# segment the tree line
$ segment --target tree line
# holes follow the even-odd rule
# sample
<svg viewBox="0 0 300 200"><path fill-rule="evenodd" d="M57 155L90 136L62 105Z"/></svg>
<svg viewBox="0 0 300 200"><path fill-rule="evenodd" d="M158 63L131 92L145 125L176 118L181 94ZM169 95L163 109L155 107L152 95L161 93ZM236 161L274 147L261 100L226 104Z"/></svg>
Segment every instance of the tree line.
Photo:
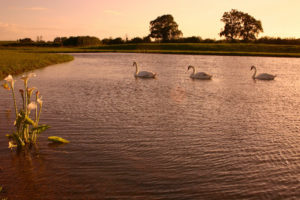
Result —
<svg viewBox="0 0 300 200"><path fill-rule="evenodd" d="M300 44L300 39L289 38L285 39L270 37L262 37L257 39L258 35L263 32L263 29L261 21L256 19L247 13L233 9L231 11L225 12L220 20L224 23L224 26L219 34L220 36L225 38L220 40L210 39L203 39L199 36L183 37L183 34L178 25L175 21L172 15L168 14L160 16L150 22L149 35L142 37L137 37L130 39L122 39L121 37L113 38L105 38L101 40L97 37L85 36L60 37L56 37L53 42L45 42L41 40L42 36L35 42L28 38L20 39L16 45L52 46L94 46L102 44L107 45L133 43L149 43L153 42L172 43L209 43L232 42L246 42L274 44Z"/></svg>

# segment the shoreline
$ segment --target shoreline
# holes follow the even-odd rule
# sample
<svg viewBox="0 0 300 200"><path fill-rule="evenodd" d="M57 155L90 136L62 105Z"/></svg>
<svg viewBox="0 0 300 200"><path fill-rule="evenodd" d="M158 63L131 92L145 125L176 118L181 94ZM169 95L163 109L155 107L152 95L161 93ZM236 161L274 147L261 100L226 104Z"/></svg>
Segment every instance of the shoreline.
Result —
<svg viewBox="0 0 300 200"><path fill-rule="evenodd" d="M3 80L6 76L10 74L13 76L19 75L23 73L42 68L52 65L71 61L75 58L73 56L65 54L47 53L41 53L27 52L15 50L5 50L1 49L0 52L0 80Z"/></svg>
<svg viewBox="0 0 300 200"><path fill-rule="evenodd" d="M134 44L131 43L127 44L105 45L86 47L9 47L5 49L10 50L20 50L25 52L42 53L103 53L107 52L128 53L148 53L171 54L196 55L210 55L233 56L251 56L274 57L300 57L300 45L284 45L266 44L244 43L142 43ZM0 50L1 53L1 47Z"/></svg>
<svg viewBox="0 0 300 200"><path fill-rule="evenodd" d="M167 54L188 55L204 55L225 56L243 56L268 57L279 57L296 58L300 58L300 53L278 53L258 52L233 52L213 51L165 51L147 50L141 51L143 50L93 50L87 51L83 50L85 51L75 51L69 52L67 51L62 53L138 53L163 54ZM56 53L60 53L62 52L53 52Z"/></svg>

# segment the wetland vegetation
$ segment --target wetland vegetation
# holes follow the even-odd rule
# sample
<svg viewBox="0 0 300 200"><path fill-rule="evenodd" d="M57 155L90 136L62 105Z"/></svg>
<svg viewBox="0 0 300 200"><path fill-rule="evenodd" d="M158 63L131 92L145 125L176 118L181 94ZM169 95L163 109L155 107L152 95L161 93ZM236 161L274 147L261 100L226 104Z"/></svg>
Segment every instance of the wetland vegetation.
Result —
<svg viewBox="0 0 300 200"><path fill-rule="evenodd" d="M0 51L0 81L9 74L15 75L30 71L36 69L45 67L51 65L69 61L73 60L73 57L69 55L63 54L46 53L42 53L42 50L32 51L32 49L22 48L2 48Z"/></svg>

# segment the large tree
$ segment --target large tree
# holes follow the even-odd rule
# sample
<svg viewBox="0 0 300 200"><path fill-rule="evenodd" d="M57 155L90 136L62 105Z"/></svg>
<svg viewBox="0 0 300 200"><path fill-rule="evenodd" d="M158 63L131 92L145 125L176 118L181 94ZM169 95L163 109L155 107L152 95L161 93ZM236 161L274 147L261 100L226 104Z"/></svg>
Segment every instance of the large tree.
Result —
<svg viewBox="0 0 300 200"><path fill-rule="evenodd" d="M251 40L255 40L259 33L264 31L263 30L261 22L261 21L257 20L253 17L247 13L242 12L234 9L233 9L229 12L225 12L220 20L225 23L224 29L221 30L220 35L221 36L225 36L227 40L241 39L246 41Z"/></svg>
<svg viewBox="0 0 300 200"><path fill-rule="evenodd" d="M164 41L168 41L173 39L177 39L182 36L182 32L178 29L178 25L174 20L173 16L169 14L167 15L163 15L158 17L154 20L150 22L150 37Z"/></svg>

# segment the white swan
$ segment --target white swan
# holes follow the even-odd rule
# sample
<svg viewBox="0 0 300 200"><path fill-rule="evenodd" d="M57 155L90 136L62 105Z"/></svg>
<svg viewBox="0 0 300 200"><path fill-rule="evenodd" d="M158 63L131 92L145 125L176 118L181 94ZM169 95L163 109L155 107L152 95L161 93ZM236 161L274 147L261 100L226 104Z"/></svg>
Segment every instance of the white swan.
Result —
<svg viewBox="0 0 300 200"><path fill-rule="evenodd" d="M138 67L136 62L133 62L133 66L137 67L136 68L136 72L134 74L135 77L146 78L155 78L157 74L152 72L144 71L139 71Z"/></svg>
<svg viewBox="0 0 300 200"><path fill-rule="evenodd" d="M210 75L204 72L201 72L195 73L195 69L194 66L190 65L189 65L187 70L191 69L192 67L193 71L193 72L190 76L190 78L196 79L209 80L212 78L212 75Z"/></svg>
<svg viewBox="0 0 300 200"><path fill-rule="evenodd" d="M251 66L251 69L249 70L253 70L254 68L254 75L253 73L252 77L255 81L255 79L264 80L275 80L273 79L277 76L275 75L270 74L266 73L264 73L258 74L256 77L256 74L257 70L255 66Z"/></svg>

